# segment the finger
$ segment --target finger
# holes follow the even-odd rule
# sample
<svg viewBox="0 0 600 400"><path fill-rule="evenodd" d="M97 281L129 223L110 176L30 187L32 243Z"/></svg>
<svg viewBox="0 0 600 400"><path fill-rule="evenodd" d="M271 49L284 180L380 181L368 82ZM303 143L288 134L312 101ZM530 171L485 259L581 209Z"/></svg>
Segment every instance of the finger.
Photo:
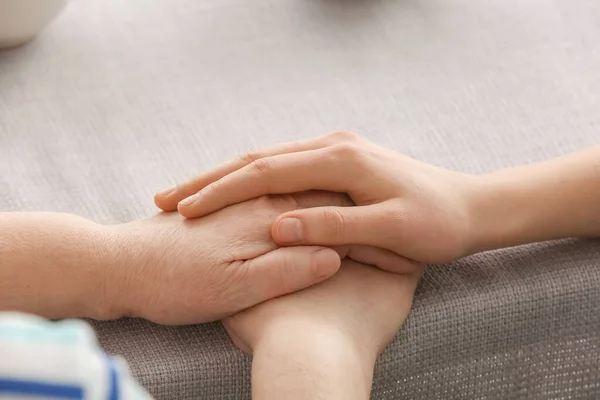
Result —
<svg viewBox="0 0 600 400"><path fill-rule="evenodd" d="M369 245L387 249L402 254L399 250L401 246L399 239L406 228L402 221L402 213L390 201L368 206L342 207L317 207L291 211L280 215L272 226L271 233L274 240L281 245L311 245L332 246L354 244Z"/></svg>
<svg viewBox="0 0 600 400"><path fill-rule="evenodd" d="M337 252L328 248L312 246L310 247L291 247L278 249L244 263L242 267L246 269L246 279L245 283L251 290L247 299L249 307L267 300L304 289L328 278L335 274L339 269L341 261Z"/></svg>
<svg viewBox="0 0 600 400"><path fill-rule="evenodd" d="M274 145L257 151L252 151L218 166L212 170L197 177L167 189L155 195L155 204L164 211L172 211L176 210L178 202L196 193L208 185L260 159L277 155L314 150L341 143L357 143L362 141L360 137L354 133L347 131L335 131L328 134L307 140Z"/></svg>
<svg viewBox="0 0 600 400"><path fill-rule="evenodd" d="M218 210L227 206L268 194L277 194L292 193L309 190L324 190L338 192L348 192L349 183L359 175L360 167L347 158L351 151L345 144L331 147L295 153L274 156L260 159L228 175L179 203L178 209L181 214L189 218L202 216Z"/></svg>
<svg viewBox="0 0 600 400"><path fill-rule="evenodd" d="M421 268L419 263L401 256L389 250L377 247L364 245L348 245L336 248L335 249L342 259L346 257L357 262L374 266L380 269L397 274L410 274L417 271Z"/></svg>
<svg viewBox="0 0 600 400"><path fill-rule="evenodd" d="M168 212L176 211L178 202L182 199L190 196L198 192L191 186L187 182L180 184L176 185L162 191L154 195L154 202L157 207L163 211Z"/></svg>
<svg viewBox="0 0 600 400"><path fill-rule="evenodd" d="M177 204L182 200L194 194L210 184L234 172L259 159L281 154L292 153L317 149L326 145L322 138L316 138L303 141L280 144L256 151L250 152L220 165L208 172L160 192L154 196L155 204L164 211L173 211L177 209Z"/></svg>

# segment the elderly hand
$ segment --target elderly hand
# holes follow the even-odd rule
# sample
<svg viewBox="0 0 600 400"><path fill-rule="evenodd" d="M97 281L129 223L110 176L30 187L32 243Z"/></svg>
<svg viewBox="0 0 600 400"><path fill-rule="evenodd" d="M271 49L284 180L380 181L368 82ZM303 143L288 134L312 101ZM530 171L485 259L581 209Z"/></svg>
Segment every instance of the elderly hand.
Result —
<svg viewBox="0 0 600 400"><path fill-rule="evenodd" d="M325 193L300 193L296 195L263 197L229 207L200 219L188 220L175 213L158 215L151 218L109 228L115 242L120 249L117 268L113 269L118 287L110 290L120 299L125 314L145 318L161 324L192 324L220 319L269 299L306 288L335 274L340 266L340 257L334 250L318 246L281 248L271 239L270 227L278 214L299 208L332 204L340 206L349 204L343 196ZM365 246L353 246L345 250L355 261L372 257L373 249ZM397 268L382 261L382 268Z"/></svg>

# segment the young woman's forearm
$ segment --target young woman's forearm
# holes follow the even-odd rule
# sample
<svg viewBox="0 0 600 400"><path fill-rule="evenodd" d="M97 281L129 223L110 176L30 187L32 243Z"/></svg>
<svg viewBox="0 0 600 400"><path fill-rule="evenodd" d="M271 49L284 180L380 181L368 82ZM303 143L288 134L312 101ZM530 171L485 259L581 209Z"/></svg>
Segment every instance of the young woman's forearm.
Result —
<svg viewBox="0 0 600 400"><path fill-rule="evenodd" d="M258 400L315 400L319 399L338 400L369 400L376 354L367 356L359 354L350 342L346 343L340 335L330 335L327 331L320 335L314 331L299 330L297 331L286 330L276 337L264 340L254 351L252 370L252 398Z"/></svg>
<svg viewBox="0 0 600 400"><path fill-rule="evenodd" d="M474 196L473 219L474 246L471 252L487 250L529 243L568 237L600 237L600 146L599 146L545 162L496 172L479 178L480 183Z"/></svg>
<svg viewBox="0 0 600 400"><path fill-rule="evenodd" d="M104 233L102 227L88 220L68 214L50 213L0 213L0 311L19 311L31 313L54 319L66 317L85 317L101 319L110 317L111 310L107 302L107 267L111 264L112 250L108 238Z"/></svg>

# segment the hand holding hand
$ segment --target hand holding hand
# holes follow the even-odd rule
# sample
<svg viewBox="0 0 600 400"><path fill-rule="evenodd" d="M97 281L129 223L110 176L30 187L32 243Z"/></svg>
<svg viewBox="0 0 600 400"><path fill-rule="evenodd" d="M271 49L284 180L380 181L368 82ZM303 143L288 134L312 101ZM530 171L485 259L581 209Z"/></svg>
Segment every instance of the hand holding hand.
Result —
<svg viewBox="0 0 600 400"><path fill-rule="evenodd" d="M270 237L270 227L278 214L298 208L330 204L345 205L346 201L343 196L320 193L302 193L291 196L278 196L264 197L232 206L200 219L187 220L175 213L158 215L148 219L109 228L115 249L120 247L113 271L115 286L109 289L119 299L125 314L145 318L161 324L187 324L205 322L222 318L271 298L299 290L330 277L339 269L340 257L333 249L316 246L280 248ZM355 246L351 251L356 259L370 256L370 250Z"/></svg>
<svg viewBox="0 0 600 400"><path fill-rule="evenodd" d="M291 193L312 189L347 193L357 206L344 208L331 206L289 211L278 217L272 229L273 238L281 245L328 245L359 244L383 247L403 256L423 262L434 263L446 262L467 254L472 244L470 198L474 185L472 177L423 163L376 145L349 132L337 132L325 136L302 142L285 144L251 153L156 196L155 203L165 211L177 210L187 218L203 216L232 204L267 194Z"/></svg>

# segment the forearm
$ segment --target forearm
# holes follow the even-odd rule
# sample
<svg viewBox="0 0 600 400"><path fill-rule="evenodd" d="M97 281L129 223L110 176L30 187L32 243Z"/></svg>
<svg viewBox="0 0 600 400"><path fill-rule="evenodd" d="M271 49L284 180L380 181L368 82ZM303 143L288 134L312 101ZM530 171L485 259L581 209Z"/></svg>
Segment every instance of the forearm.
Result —
<svg viewBox="0 0 600 400"><path fill-rule="evenodd" d="M493 249L541 241L570 237L600 237L600 146L549 161L522 167L499 171L482 177L475 195L473 226L472 231L475 235L473 252Z"/></svg>
<svg viewBox="0 0 600 400"><path fill-rule="evenodd" d="M303 327L295 327L290 329L286 329L261 340L261 344L255 348L252 369L252 398L259 400L281 399L298 400L336 399L345 400L363 400L369 398L372 380L375 356L354 347L351 341L345 339L343 335L326 330L311 329L307 330Z"/></svg>
<svg viewBox="0 0 600 400"><path fill-rule="evenodd" d="M110 290L108 279L110 275L109 267L113 264L111 243L102 226L85 219L68 214L50 213L0 213L0 311L14 310L31 313L53 319L72 317L84 317L102 319L111 317Z"/></svg>

